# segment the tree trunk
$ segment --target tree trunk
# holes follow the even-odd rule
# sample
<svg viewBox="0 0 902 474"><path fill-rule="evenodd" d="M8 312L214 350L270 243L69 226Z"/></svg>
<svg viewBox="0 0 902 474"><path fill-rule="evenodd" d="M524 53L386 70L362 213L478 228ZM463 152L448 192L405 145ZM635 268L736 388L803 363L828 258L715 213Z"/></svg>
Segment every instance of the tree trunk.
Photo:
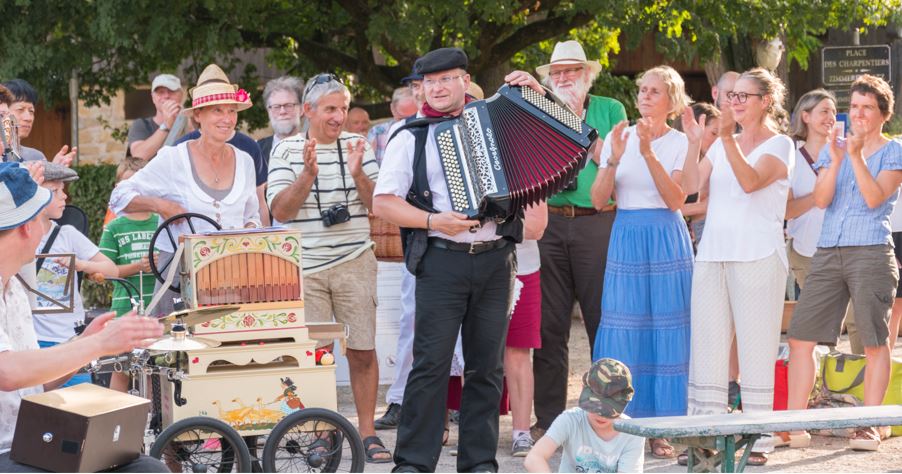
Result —
<svg viewBox="0 0 902 474"><path fill-rule="evenodd" d="M475 81L483 90L487 99L492 96L504 82L504 78L511 70L510 61L505 61L494 65L481 71L475 71L475 77L470 78Z"/></svg>

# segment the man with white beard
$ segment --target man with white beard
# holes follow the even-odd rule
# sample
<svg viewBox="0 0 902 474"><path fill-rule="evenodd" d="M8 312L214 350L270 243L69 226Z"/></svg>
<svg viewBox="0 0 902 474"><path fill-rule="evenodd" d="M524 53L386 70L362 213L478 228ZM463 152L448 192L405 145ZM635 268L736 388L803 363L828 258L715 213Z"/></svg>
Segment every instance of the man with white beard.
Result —
<svg viewBox="0 0 902 474"><path fill-rule="evenodd" d="M263 93L264 103L266 107L270 121L270 125L274 134L258 141L264 160L268 162L273 148L283 139L295 135L301 131L301 119L303 112L301 105L303 97L303 83L299 78L291 76L282 76L267 83Z"/></svg>
<svg viewBox="0 0 902 474"><path fill-rule="evenodd" d="M609 240L616 207L612 201L598 210L591 203L590 190L598 169L598 152L602 148L600 138L593 149L593 162L589 162L570 186L547 201L549 214L547 227L539 243L542 297L541 348L534 351L533 366L535 385L534 407L537 421L531 430L533 439L539 439L565 407L567 399L568 365L568 345L574 299L579 302L591 352L600 319L601 298ZM566 103L603 137L619 122L626 119L625 109L620 102L612 98L590 95L589 91L601 68L598 61L588 61L581 45L573 40L557 43L552 54L550 63L536 68L543 84ZM535 80L528 72L516 71L506 76L505 81L514 85L526 85Z"/></svg>

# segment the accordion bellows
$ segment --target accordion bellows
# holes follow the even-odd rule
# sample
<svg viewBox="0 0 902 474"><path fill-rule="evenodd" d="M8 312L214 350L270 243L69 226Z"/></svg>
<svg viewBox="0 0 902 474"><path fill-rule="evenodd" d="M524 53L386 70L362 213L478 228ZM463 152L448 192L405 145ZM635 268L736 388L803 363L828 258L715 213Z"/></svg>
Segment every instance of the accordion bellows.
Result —
<svg viewBox="0 0 902 474"><path fill-rule="evenodd" d="M519 210L548 198L571 183L585 164L589 149L597 137L597 132L549 93L544 96L529 88L504 85L492 98L467 104L459 118L438 124L434 132L453 210L475 219L505 219Z"/></svg>

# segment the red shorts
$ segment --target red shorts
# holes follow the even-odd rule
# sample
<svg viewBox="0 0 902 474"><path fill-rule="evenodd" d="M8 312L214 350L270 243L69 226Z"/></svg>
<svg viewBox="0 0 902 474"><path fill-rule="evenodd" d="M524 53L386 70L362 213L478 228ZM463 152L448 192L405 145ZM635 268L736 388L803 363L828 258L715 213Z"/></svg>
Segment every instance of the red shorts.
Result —
<svg viewBox="0 0 902 474"><path fill-rule="evenodd" d="M541 297L540 270L533 273L517 277L523 285L520 291L519 299L516 303L510 322L506 345L507 347L533 349L541 348Z"/></svg>

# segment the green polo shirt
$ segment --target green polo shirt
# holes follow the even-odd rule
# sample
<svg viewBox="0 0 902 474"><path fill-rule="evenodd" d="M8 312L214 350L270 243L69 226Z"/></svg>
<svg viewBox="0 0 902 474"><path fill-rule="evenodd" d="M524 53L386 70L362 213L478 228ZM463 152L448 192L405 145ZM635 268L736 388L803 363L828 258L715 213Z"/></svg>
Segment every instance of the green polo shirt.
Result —
<svg viewBox="0 0 902 474"><path fill-rule="evenodd" d="M617 123L627 118L624 106L615 99L599 96L589 95L590 99L585 121L591 126L597 129L599 136L599 141L603 139ZM592 162L587 162L587 164L577 177L577 190L563 191L548 199L547 204L551 206L565 206L569 205L586 208L593 208L590 192L599 168Z"/></svg>

